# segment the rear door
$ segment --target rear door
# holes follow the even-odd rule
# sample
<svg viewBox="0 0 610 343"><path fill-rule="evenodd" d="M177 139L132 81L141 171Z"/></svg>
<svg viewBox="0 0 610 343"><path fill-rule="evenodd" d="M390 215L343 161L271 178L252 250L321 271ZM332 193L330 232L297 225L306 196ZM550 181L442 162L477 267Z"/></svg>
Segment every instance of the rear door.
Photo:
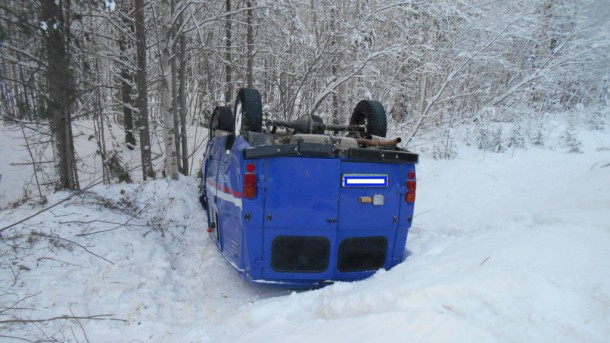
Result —
<svg viewBox="0 0 610 343"><path fill-rule="evenodd" d="M262 183L265 193L264 226L264 257L265 265L263 278L270 279L300 278L305 279L326 279L332 276L334 261L331 245L335 242L338 218L340 160L334 159L295 157L267 158L265 165L265 178Z"/></svg>
<svg viewBox="0 0 610 343"><path fill-rule="evenodd" d="M392 255L393 249L400 212L402 197L400 193L404 193L401 175L402 166L398 164L353 162L345 161L341 163L341 184L340 191L338 235L337 239L339 246L337 266L339 271L348 273L378 269L386 266L387 257Z"/></svg>

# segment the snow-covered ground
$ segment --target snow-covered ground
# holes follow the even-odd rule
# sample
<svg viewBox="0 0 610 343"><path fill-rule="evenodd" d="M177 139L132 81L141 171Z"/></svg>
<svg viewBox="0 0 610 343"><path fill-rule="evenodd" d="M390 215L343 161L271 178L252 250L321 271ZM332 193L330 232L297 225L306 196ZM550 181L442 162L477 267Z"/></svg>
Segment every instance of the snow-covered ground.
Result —
<svg viewBox="0 0 610 343"><path fill-rule="evenodd" d="M261 288L244 283L219 253L205 231L205 215L199 205L197 180L186 176L178 181L160 180L139 184L101 185L81 194L57 193L49 197L46 206L58 205L0 233L0 341L53 340L69 342L529 342L608 342L610 335L610 136L607 132L584 131L579 135L583 153L577 154L531 146L499 154L461 146L455 160L435 160L423 155L418 166L418 194L414 224L408 239L406 261L389 271L381 271L365 281L335 284L319 290L298 292ZM14 209L0 211L0 230L43 209L31 202Z"/></svg>

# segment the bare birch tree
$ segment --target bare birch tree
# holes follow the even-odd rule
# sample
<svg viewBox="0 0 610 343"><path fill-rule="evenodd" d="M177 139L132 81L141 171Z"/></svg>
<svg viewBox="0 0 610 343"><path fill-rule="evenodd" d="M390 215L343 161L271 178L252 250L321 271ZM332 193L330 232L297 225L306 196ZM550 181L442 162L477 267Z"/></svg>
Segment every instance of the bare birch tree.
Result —
<svg viewBox="0 0 610 343"><path fill-rule="evenodd" d="M173 42L172 31L172 7L171 0L161 0L161 37L159 42L161 51L160 65L161 89L161 110L163 117L163 133L165 153L165 167L166 175L174 179L178 179L178 168L176 152L175 133L175 121L176 117L173 109L174 101L172 101L172 95L170 87L175 84L172 79L172 69L171 62L173 58L171 55Z"/></svg>

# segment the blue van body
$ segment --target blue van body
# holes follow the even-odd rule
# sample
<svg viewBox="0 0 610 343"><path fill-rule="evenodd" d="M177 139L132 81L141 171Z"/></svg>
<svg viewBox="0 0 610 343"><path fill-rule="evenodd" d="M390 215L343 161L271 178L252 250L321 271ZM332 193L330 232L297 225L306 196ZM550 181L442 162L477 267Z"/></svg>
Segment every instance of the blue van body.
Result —
<svg viewBox="0 0 610 343"><path fill-rule="evenodd" d="M403 261L407 236L413 218L415 196L407 203L406 193L410 190L415 193L415 164L418 158L416 154L401 149L359 148L338 149L336 145L298 142L294 144L266 144L252 145L246 137L229 135L215 137L209 141L203 166L204 193L208 214L208 231L225 258L247 281L257 284L275 285L296 288L313 288L337 281L359 280L368 277L380 268L389 269ZM248 187L246 174L251 174ZM407 180L413 185L407 188Z"/></svg>

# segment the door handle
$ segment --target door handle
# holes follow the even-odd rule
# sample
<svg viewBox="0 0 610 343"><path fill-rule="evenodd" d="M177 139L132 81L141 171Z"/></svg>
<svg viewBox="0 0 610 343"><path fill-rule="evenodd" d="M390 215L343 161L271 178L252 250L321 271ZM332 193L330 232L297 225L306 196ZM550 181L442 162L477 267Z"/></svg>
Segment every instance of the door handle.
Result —
<svg viewBox="0 0 610 343"><path fill-rule="evenodd" d="M337 221L337 219L331 218L327 219L327 222L330 223L336 223Z"/></svg>

